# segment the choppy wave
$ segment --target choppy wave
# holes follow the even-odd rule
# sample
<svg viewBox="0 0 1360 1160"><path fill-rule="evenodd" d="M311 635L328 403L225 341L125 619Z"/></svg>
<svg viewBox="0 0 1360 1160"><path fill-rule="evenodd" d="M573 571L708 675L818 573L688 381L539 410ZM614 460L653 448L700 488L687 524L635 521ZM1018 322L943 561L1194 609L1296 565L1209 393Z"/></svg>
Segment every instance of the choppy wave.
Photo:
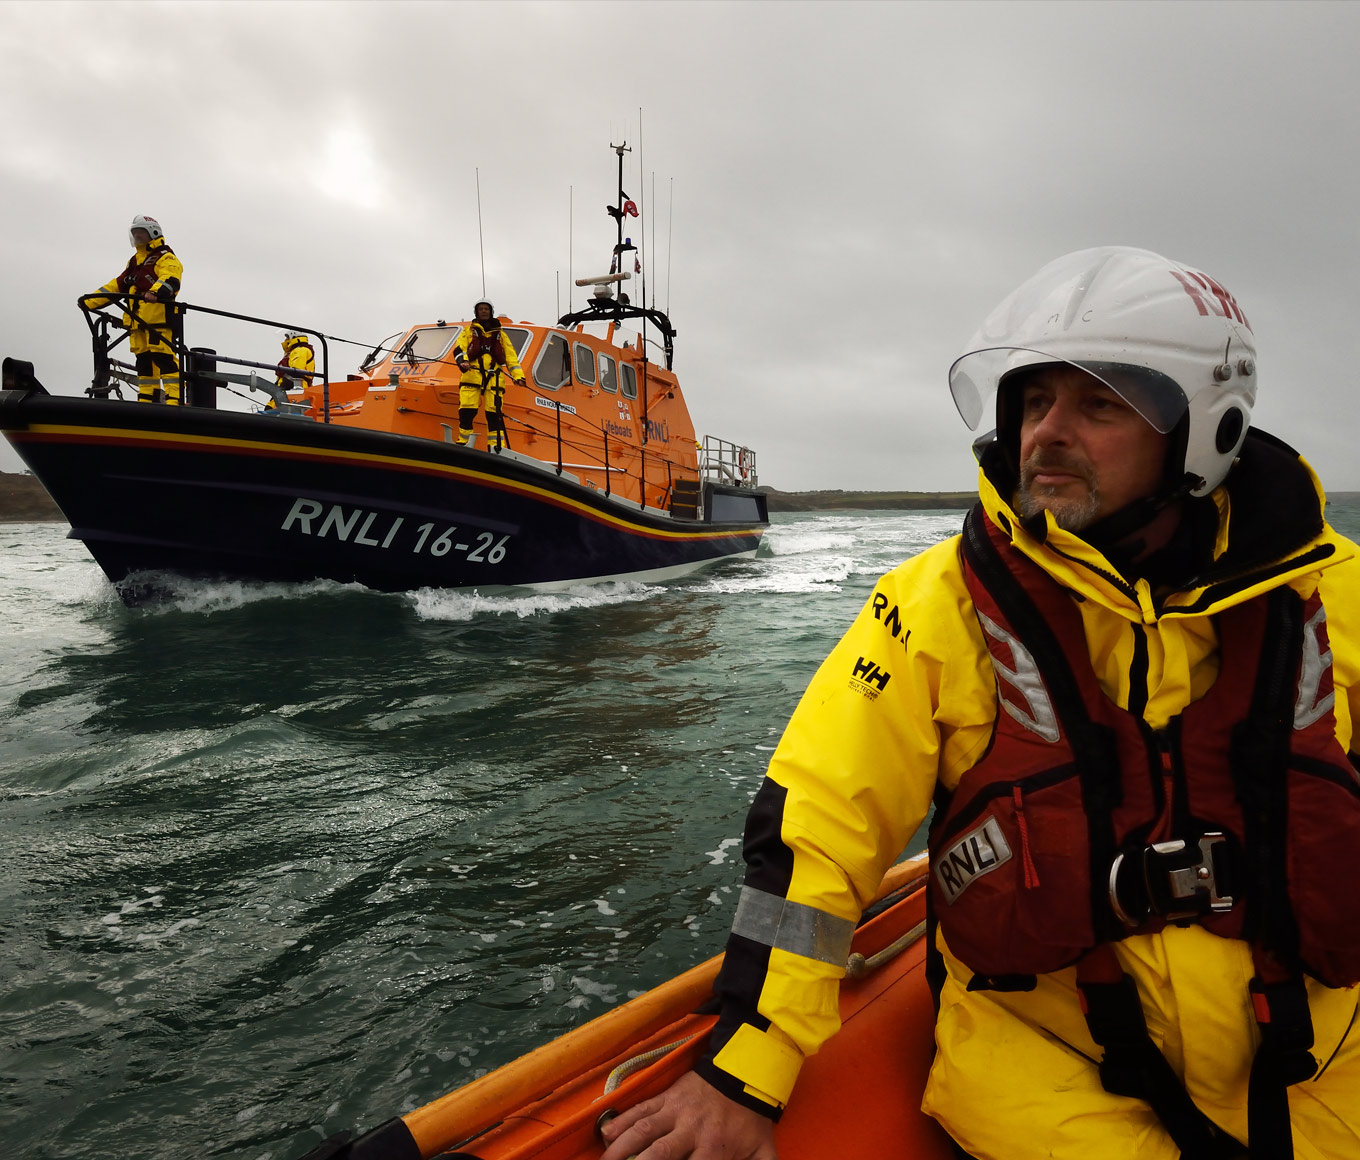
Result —
<svg viewBox="0 0 1360 1160"><path fill-rule="evenodd" d="M434 1098L719 950L742 875L738 834L779 732L808 678L867 596L874 576L957 529L956 514L834 513L777 516L761 554L666 584L613 583L545 594L427 591L390 595L332 582L273 584L156 578L167 591L158 602L131 609L60 525L0 526L0 729L0 889L7 1065L0 1114L8 1154L87 1160L106 1155L206 1154L289 1160L332 1131L368 1127Z"/></svg>
<svg viewBox="0 0 1360 1160"><path fill-rule="evenodd" d="M633 603L656 597L666 589L662 586L633 582L612 582L598 585L586 585L550 593L524 592L493 594L432 589L424 589L408 594L405 598L421 620L467 622L480 615L513 616L521 619L570 611Z"/></svg>

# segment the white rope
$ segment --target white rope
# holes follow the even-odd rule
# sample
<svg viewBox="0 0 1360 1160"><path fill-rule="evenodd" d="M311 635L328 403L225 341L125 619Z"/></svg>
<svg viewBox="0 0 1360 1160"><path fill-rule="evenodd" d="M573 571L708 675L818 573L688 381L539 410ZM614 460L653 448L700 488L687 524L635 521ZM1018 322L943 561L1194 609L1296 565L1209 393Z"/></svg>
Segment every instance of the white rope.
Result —
<svg viewBox="0 0 1360 1160"><path fill-rule="evenodd" d="M926 923L922 921L900 938L874 955L867 957L858 953L851 954L847 961L846 978L857 980L890 961L921 937L926 928Z"/></svg>
<svg viewBox="0 0 1360 1160"><path fill-rule="evenodd" d="M680 1047L695 1037L691 1035L683 1039L626 1060L611 1071L605 1082L604 1094L611 1094L622 1082L629 1075Z"/></svg>

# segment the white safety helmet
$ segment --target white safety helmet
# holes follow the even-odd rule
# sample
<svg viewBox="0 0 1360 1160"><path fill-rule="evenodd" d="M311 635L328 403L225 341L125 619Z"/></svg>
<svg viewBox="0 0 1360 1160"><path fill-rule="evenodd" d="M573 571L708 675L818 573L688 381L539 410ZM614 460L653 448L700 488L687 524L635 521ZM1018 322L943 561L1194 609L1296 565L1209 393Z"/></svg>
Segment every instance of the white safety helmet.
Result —
<svg viewBox="0 0 1360 1160"><path fill-rule="evenodd" d="M149 240L153 241L163 237L163 231L156 219L143 215L133 217L129 230L129 240L135 246L137 241L131 232L138 229L146 230L149 236Z"/></svg>
<svg viewBox="0 0 1360 1160"><path fill-rule="evenodd" d="M296 339L305 339L307 336L306 332L295 330L286 330L283 334L283 341L286 342Z"/></svg>
<svg viewBox="0 0 1360 1160"><path fill-rule="evenodd" d="M483 305L487 305L489 309L492 319L497 315L493 304L488 298L483 298L474 303L473 311L473 318L476 318L477 307Z"/></svg>
<svg viewBox="0 0 1360 1160"><path fill-rule="evenodd" d="M1062 361L1090 373L1117 393L1160 433L1176 432L1184 447L1183 462L1169 465L1173 484L1190 475L1190 495L1205 495L1225 479L1245 438L1257 389L1255 342L1248 320L1230 293L1208 275L1148 251L1125 247L1101 247L1074 252L1049 263L1012 293L986 318L949 371L950 389L959 412L969 427L976 430L989 400L1009 373L1031 366Z"/></svg>

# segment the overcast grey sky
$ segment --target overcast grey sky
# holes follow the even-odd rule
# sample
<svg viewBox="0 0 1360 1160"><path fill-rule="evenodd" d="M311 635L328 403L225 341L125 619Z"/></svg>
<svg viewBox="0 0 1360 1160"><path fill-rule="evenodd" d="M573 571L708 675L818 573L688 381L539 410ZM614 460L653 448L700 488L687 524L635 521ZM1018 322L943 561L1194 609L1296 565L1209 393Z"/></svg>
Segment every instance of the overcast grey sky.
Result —
<svg viewBox="0 0 1360 1160"><path fill-rule="evenodd" d="M946 390L946 369L986 311L1049 258L1094 244L1140 245L1202 268L1229 287L1257 332L1262 387L1255 422L1299 447L1331 489L1358 489L1355 321L1360 314L1359 5L1352 3L580 3L322 3L0 4L0 183L7 235L0 352L31 359L49 390L78 395L90 381L89 341L74 300L122 269L132 215L155 215L186 266L184 298L374 342L409 323L464 316L481 290L474 169L480 171L488 289L502 313L551 322L568 272L569 190L574 190L574 272L580 277L608 262L615 169L610 140L633 144L626 186L635 199L657 193L649 288L678 328L676 365L698 428L756 448L763 482L781 488L965 489L976 481L969 439ZM352 370L361 355L345 346L332 374ZM258 357L278 357L270 337Z"/></svg>

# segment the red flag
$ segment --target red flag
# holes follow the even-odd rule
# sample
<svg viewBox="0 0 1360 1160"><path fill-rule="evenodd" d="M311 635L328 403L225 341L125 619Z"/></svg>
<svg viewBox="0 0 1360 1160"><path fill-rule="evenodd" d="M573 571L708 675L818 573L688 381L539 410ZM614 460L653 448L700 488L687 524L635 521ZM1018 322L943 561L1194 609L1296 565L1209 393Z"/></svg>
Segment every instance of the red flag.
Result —
<svg viewBox="0 0 1360 1160"><path fill-rule="evenodd" d="M639 216L638 209L634 201L630 200L625 201L623 205L623 214L636 217Z"/></svg>

